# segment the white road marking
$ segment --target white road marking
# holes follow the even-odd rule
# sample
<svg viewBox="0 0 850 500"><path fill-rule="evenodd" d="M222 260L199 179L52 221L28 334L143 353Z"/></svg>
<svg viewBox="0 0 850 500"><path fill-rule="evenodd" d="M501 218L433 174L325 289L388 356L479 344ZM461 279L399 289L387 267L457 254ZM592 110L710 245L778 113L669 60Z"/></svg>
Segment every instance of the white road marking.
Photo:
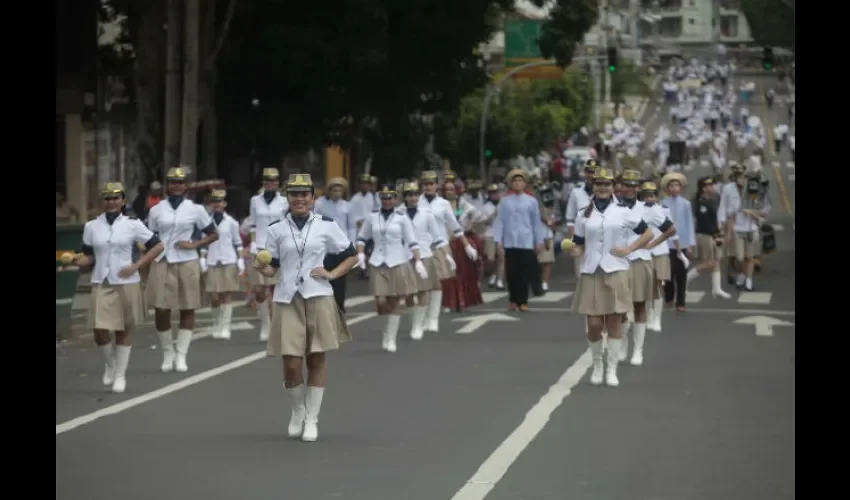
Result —
<svg viewBox="0 0 850 500"><path fill-rule="evenodd" d="M573 292L553 292L549 291L545 295L537 297L533 297L529 299L529 303L552 303L561 301L566 299L573 295Z"/></svg>
<svg viewBox="0 0 850 500"><path fill-rule="evenodd" d="M790 183L791 182L795 182L795 174L788 174L787 177Z"/></svg>
<svg viewBox="0 0 850 500"><path fill-rule="evenodd" d="M745 309L701 308L694 308L688 307L688 313L707 313L730 314L757 314L768 315L795 316L795 311L779 310ZM582 315L574 313L568 308L562 307L536 307L532 309L533 313L553 313L566 314L580 318ZM474 313L501 312L505 310L501 308L485 308L475 307ZM457 314L472 314L467 312Z"/></svg>
<svg viewBox="0 0 850 500"><path fill-rule="evenodd" d="M775 232L783 232L784 230L784 226L780 224L772 224L772 226Z"/></svg>
<svg viewBox="0 0 850 500"><path fill-rule="evenodd" d="M737 302L740 304L748 304L765 305L769 304L772 298L772 292L741 292L738 298Z"/></svg>
<svg viewBox="0 0 850 500"><path fill-rule="evenodd" d="M507 292L482 292L482 299L483 303L488 303L496 301L508 296Z"/></svg>
<svg viewBox="0 0 850 500"><path fill-rule="evenodd" d="M689 164L684 165L684 171L689 171L687 172L694 170L695 166L694 165L689 163Z"/></svg>
<svg viewBox="0 0 850 500"><path fill-rule="evenodd" d="M793 169L795 169L795 162L787 162L786 164L786 168Z"/></svg>
<svg viewBox="0 0 850 500"><path fill-rule="evenodd" d="M356 307L357 306L371 302L374 302L374 297L368 296L367 294L363 296L357 296L348 298L345 300L345 304L346 308Z"/></svg>
<svg viewBox="0 0 850 500"><path fill-rule="evenodd" d="M701 301L705 297L706 293L699 291L686 291L686 304L693 303L697 303Z"/></svg>
<svg viewBox="0 0 850 500"><path fill-rule="evenodd" d="M99 410L56 425L56 435L70 431L104 417L117 414L148 402L197 384L262 359L267 359L266 350L247 356L168 385L158 389ZM375 312L347 320L349 326L353 325L377 316Z"/></svg>
<svg viewBox="0 0 850 500"><path fill-rule="evenodd" d="M484 500L502 478L510 467L546 425L554 412L570 394L573 387L577 385L593 363L589 349L580 357L540 399L526 414L523 421L497 448L484 462L460 490L453 496L451 500Z"/></svg>

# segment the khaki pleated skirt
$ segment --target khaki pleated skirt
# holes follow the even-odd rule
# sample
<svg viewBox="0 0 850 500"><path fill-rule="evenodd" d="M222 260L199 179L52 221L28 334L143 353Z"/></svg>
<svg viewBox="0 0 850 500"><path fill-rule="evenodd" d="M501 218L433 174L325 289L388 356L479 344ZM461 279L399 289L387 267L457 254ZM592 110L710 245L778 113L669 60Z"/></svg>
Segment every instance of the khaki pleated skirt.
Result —
<svg viewBox="0 0 850 500"><path fill-rule="evenodd" d="M671 264L669 255L663 255L659 256L653 256L653 265L655 272L655 279L658 281L669 281L671 278Z"/></svg>
<svg viewBox="0 0 850 500"><path fill-rule="evenodd" d="M369 286L370 294L375 297L399 297L413 294L419 292L419 286L417 282L417 276L412 266L408 261L395 267L379 266L370 266L369 271Z"/></svg>
<svg viewBox="0 0 850 500"><path fill-rule="evenodd" d="M238 269L236 264L231 264L221 266L209 267L205 275L205 289L207 293L213 293L236 292L240 290L239 276Z"/></svg>
<svg viewBox="0 0 850 500"><path fill-rule="evenodd" d="M495 261L496 257L496 253L497 247L495 242L492 237L488 237L483 239L483 244L484 252L485 256L488 261Z"/></svg>
<svg viewBox="0 0 850 500"><path fill-rule="evenodd" d="M93 285L91 295L89 325L91 329L115 331L124 331L128 328L132 328L144 321L146 314L144 296L140 282L131 284L109 285Z"/></svg>
<svg viewBox="0 0 850 500"><path fill-rule="evenodd" d="M414 267L413 274L417 284L417 292L423 292L437 290L441 290L441 284L437 269L436 258L434 257L429 257L422 260L428 275L428 279L422 279L416 272Z"/></svg>
<svg viewBox="0 0 850 500"><path fill-rule="evenodd" d="M445 246L438 248L433 249L433 258L437 260L435 262L438 276L440 280L449 279L455 277L455 271L452 270L446 257L447 253L451 251L450 246Z"/></svg>
<svg viewBox="0 0 850 500"><path fill-rule="evenodd" d="M654 290L656 283L654 276L654 265L653 261L647 260L630 261L629 276L629 284L631 295L631 301L636 303L649 301L653 300Z"/></svg>
<svg viewBox="0 0 850 500"><path fill-rule="evenodd" d="M262 274L256 269L251 265L247 265L246 263L247 271L249 278L250 285L255 287L260 286L274 286L278 283L279 277L279 273L272 277L268 277Z"/></svg>
<svg viewBox="0 0 850 500"><path fill-rule="evenodd" d="M555 262L554 243L552 240L547 240L548 244L544 245L544 250L537 255L539 265L540 264L550 264Z"/></svg>
<svg viewBox="0 0 850 500"><path fill-rule="evenodd" d="M698 259L704 261L708 261L720 259L721 255L721 248L717 246L715 239L711 236L706 234L696 234L696 250Z"/></svg>
<svg viewBox="0 0 850 500"><path fill-rule="evenodd" d="M624 314L634 309L629 285L629 271L619 271L611 273L605 273L601 268L597 268L596 272L592 274L582 274L579 278L577 287L572 306L574 312L590 316L602 316L614 314Z"/></svg>
<svg viewBox="0 0 850 500"><path fill-rule="evenodd" d="M289 304L274 302L271 328L267 346L267 353L271 356L304 356L311 353L319 353L337 350L340 344L352 340L343 314L337 305L333 296L322 296L305 299L297 292Z"/></svg>
<svg viewBox="0 0 850 500"><path fill-rule="evenodd" d="M158 309L173 310L194 310L201 307L201 269L198 259L179 263L168 263L164 260L152 262L146 288L146 301L148 306Z"/></svg>

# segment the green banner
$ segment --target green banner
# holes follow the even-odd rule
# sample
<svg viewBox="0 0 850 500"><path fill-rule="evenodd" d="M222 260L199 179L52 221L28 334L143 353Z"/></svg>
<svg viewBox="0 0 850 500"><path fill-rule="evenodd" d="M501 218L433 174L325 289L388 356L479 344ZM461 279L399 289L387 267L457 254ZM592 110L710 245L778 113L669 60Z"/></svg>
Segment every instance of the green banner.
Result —
<svg viewBox="0 0 850 500"><path fill-rule="evenodd" d="M542 30L543 20L513 19L506 19L504 25L505 49L505 63L507 68L519 66L531 62L543 60L538 43Z"/></svg>

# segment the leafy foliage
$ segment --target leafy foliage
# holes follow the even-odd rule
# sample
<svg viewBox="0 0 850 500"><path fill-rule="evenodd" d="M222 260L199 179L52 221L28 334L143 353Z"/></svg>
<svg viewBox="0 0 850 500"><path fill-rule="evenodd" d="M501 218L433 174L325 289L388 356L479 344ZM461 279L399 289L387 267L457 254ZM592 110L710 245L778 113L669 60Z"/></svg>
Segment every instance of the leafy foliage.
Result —
<svg viewBox="0 0 850 500"><path fill-rule="evenodd" d="M582 41L584 36L597 21L599 13L599 2L595 0L555 0L555 4L550 12L550 17L543 25L543 32L538 43L545 58L554 58L560 66L565 67L570 65L575 50ZM551 0L532 0L539 7L549 4Z"/></svg>
<svg viewBox="0 0 850 500"><path fill-rule="evenodd" d="M741 8L746 18L755 42L761 45L777 46L791 49L795 49L795 23L794 8L795 4L793 0L742 0Z"/></svg>
<svg viewBox="0 0 850 500"><path fill-rule="evenodd" d="M622 102L624 95L629 95L645 97L650 97L652 92L645 76L641 71L632 61L626 60L621 60L618 64L616 71L611 74L611 95L614 102Z"/></svg>

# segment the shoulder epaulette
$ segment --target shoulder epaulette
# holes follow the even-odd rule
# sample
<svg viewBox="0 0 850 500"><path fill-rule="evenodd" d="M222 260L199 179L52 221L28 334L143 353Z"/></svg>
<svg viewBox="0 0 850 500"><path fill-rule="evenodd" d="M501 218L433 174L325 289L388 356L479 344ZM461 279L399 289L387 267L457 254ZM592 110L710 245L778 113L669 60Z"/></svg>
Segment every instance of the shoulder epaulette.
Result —
<svg viewBox="0 0 850 500"><path fill-rule="evenodd" d="M280 222L280 220L275 220L277 221L274 221L268 224L268 226L271 226L276 224Z"/></svg>
<svg viewBox="0 0 850 500"><path fill-rule="evenodd" d="M378 209L374 210L370 213L378 213L381 211Z"/></svg>
<svg viewBox="0 0 850 500"><path fill-rule="evenodd" d="M329 222L333 222L334 220L330 217L323 215L321 216L321 220Z"/></svg>

